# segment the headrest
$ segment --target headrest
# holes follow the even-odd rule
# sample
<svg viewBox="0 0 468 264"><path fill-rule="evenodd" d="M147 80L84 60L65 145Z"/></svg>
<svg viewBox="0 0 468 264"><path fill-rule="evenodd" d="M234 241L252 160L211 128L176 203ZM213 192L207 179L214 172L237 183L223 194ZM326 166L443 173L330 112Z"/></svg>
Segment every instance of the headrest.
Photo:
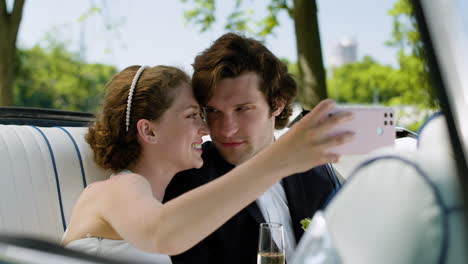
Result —
<svg viewBox="0 0 468 264"><path fill-rule="evenodd" d="M418 150L425 151L432 151L436 150L451 155L453 158L453 153L449 136L447 124L445 117L440 111L428 118L428 119L421 127L418 132Z"/></svg>
<svg viewBox="0 0 468 264"><path fill-rule="evenodd" d="M457 170L453 159L444 153L435 151L427 152L418 150L414 152L397 151L368 160L359 167L337 195L326 208L325 217L332 238L343 263L458 263L457 260L466 259L467 255L465 248L467 244L464 229L461 192L456 174Z"/></svg>

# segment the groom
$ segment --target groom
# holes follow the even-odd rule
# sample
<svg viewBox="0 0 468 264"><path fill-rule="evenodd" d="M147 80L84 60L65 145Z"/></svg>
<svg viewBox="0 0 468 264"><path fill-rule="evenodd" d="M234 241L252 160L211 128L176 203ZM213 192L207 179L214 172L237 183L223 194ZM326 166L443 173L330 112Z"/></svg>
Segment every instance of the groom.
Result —
<svg viewBox="0 0 468 264"><path fill-rule="evenodd" d="M214 44L194 59L193 87L196 98L206 110L206 119L210 128L211 142L203 143L203 156L204 164L202 168L184 171L176 175L167 188L165 196L166 201L217 178L255 155L260 151L274 142L274 129L284 129L292 112L291 104L296 94L296 83L288 72L287 67L264 46L259 41L228 32L213 43ZM339 187L339 183L329 164L313 168L305 172L293 175L276 184L254 202L241 211L208 237L183 254L171 258L174 263L235 264L255 264L258 246L259 224L263 222L278 222L284 225L286 252L286 260L289 260L296 245L303 233L300 222L303 218L310 217L318 210L322 208L328 197Z"/></svg>

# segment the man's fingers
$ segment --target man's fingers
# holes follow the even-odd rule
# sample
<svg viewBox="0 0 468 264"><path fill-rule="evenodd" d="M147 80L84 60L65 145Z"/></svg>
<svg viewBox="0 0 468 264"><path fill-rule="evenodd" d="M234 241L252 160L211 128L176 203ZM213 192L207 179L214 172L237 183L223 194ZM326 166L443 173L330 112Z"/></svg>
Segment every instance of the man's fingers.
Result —
<svg viewBox="0 0 468 264"><path fill-rule="evenodd" d="M321 142L320 147L325 150L329 149L329 148L337 146L342 145L351 141L355 138L355 133L351 132L346 132L338 135L330 136L326 138Z"/></svg>
<svg viewBox="0 0 468 264"><path fill-rule="evenodd" d="M304 124L306 124L309 128L310 126L315 127L322 120L326 117L331 110L335 108L336 104L334 100L328 99L327 99L322 101L317 105L306 115L298 122Z"/></svg>
<svg viewBox="0 0 468 264"><path fill-rule="evenodd" d="M331 129L341 123L349 121L353 119L354 119L354 113L350 112L337 112L322 122L317 128L317 133L321 133L325 134Z"/></svg>

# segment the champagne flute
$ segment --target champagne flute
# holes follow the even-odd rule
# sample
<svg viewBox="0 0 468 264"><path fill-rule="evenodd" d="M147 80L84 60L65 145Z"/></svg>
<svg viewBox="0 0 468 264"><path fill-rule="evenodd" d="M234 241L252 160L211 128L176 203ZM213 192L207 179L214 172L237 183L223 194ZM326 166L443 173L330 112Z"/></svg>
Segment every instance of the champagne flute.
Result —
<svg viewBox="0 0 468 264"><path fill-rule="evenodd" d="M269 222L269 223L260 223L259 245L257 257L257 264L285 264L285 256L284 237L283 228L282 224L278 223L274 223Z"/></svg>

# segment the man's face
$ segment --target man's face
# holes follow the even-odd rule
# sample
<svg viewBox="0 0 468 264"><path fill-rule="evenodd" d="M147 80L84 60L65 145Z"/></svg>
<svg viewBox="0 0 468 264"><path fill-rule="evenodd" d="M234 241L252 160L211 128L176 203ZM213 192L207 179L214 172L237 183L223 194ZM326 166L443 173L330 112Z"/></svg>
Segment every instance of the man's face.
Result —
<svg viewBox="0 0 468 264"><path fill-rule="evenodd" d="M281 113L283 107L279 107L275 112L270 113L270 108L263 94L259 89L259 78L257 74L249 72L241 75L235 78L226 78L221 80L217 85L212 97L207 103L207 120L211 131L210 136L216 147L226 161L232 164L237 165L249 159L261 150L272 143L275 140L273 135L275 123L275 117Z"/></svg>

